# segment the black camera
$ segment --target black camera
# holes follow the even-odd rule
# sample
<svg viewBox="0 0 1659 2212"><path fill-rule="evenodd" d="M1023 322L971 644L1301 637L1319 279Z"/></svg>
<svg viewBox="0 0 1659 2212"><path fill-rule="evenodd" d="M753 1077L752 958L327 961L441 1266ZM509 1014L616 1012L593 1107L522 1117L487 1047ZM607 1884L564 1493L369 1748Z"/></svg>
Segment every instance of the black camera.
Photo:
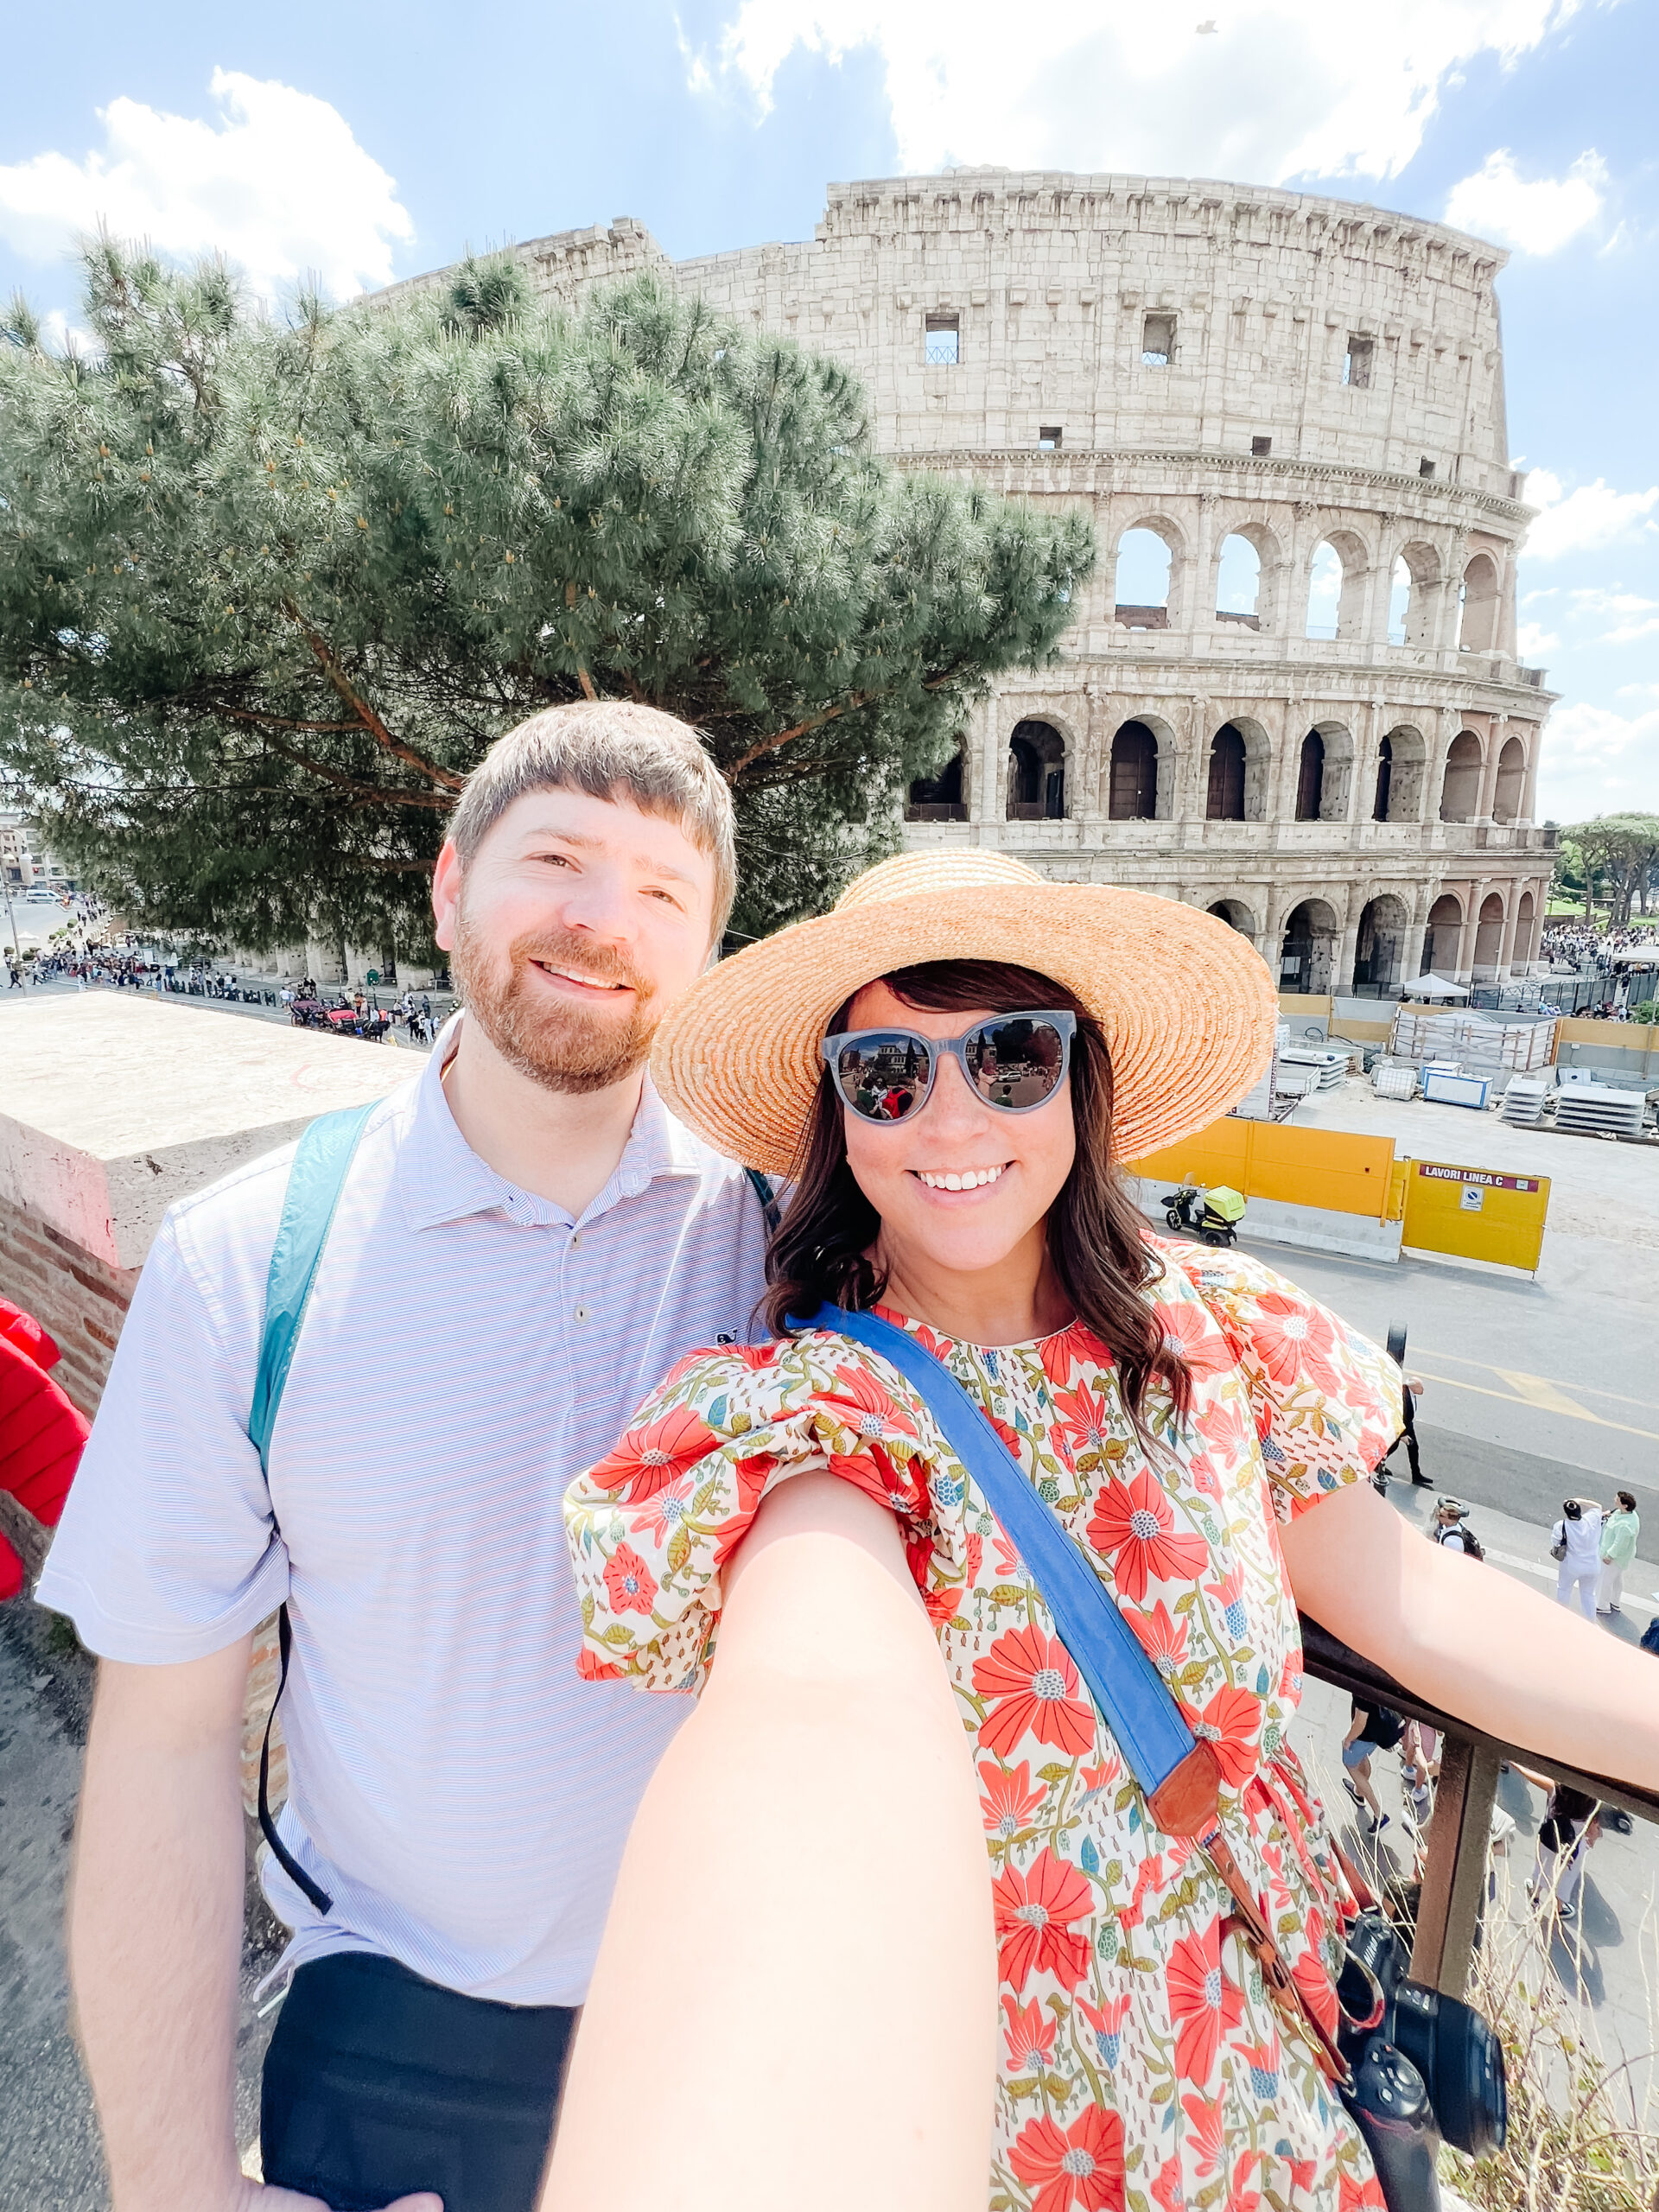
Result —
<svg viewBox="0 0 1659 2212"><path fill-rule="evenodd" d="M1355 2078L1344 2100L1369 2145L1390 2212L1431 2212L1440 2201L1434 2178L1435 2155L1440 2137L1473 2158L1502 2149L1507 2128L1506 2082L1501 2044L1484 2018L1469 2005L1408 1980L1404 1949L1393 1927L1379 1912L1362 1913L1352 1928L1338 1992L1342 2018L1338 2040Z"/></svg>

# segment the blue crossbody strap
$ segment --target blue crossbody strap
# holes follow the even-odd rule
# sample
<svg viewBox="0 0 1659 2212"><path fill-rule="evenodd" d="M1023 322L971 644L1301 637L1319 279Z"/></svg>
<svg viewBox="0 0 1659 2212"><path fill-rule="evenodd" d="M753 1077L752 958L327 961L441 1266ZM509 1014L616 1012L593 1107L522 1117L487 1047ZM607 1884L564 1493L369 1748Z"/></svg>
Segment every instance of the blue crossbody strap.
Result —
<svg viewBox="0 0 1659 2212"><path fill-rule="evenodd" d="M248 1430L268 1480L271 1438L308 1299L355 1150L376 1102L323 1115L312 1122L302 1135L291 1165L268 1274L265 1308ZM289 1878L321 1914L327 1915L333 1899L296 1861L279 1836L269 1804L269 1777L271 1727L287 1681L291 1652L291 1628L286 1603L278 1613L279 1675L262 1743L258 1779L257 1821L273 1855Z"/></svg>
<svg viewBox="0 0 1659 2212"><path fill-rule="evenodd" d="M917 1338L871 1313L847 1311L825 1303L804 1325L850 1338L886 1359L910 1383L929 1408L956 1458L974 1480L1032 1573L1065 1647L1077 1665L1160 1828L1166 1834L1192 1838L1230 1897L1233 1916L1282 2017L1306 2035L1324 2075L1340 2089L1351 2079L1343 2052L1288 1969L1262 1905L1220 1828L1219 1764L1211 1744L1195 1738L1172 1693L1113 1599L1059 1521L1037 1493L977 1402Z"/></svg>
<svg viewBox="0 0 1659 2212"><path fill-rule="evenodd" d="M1117 1605L1063 1525L1027 1478L980 1406L935 1356L912 1336L874 1314L824 1305L810 1325L853 1338L895 1367L926 1403L952 1452L976 1484L1036 1580L1062 1642L1078 1668L1147 1801L1152 1801L1195 1751L1195 1739L1172 1694Z"/></svg>
<svg viewBox="0 0 1659 2212"><path fill-rule="evenodd" d="M268 1478L270 1440L308 1297L353 1156L375 1101L366 1106L325 1114L311 1123L302 1135L291 1165L282 1214L268 1271L264 1318L248 1430Z"/></svg>

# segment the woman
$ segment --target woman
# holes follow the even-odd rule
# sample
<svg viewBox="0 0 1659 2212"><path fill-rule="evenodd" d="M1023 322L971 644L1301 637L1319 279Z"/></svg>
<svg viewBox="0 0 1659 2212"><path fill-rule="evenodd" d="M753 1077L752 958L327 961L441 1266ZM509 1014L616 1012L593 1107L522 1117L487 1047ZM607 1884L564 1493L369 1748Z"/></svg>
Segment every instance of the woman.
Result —
<svg viewBox="0 0 1659 2212"><path fill-rule="evenodd" d="M1588 1765L1659 1767L1659 1744L1634 1663L1609 1687L1607 1722L1580 1709L1584 1630L1533 1595L1422 1541L1364 1480L1400 1429L1399 1380L1386 1356L1249 1258L1151 1238L1115 1169L1206 1126L1251 1087L1268 1051L1276 1009L1263 965L1243 938L1192 910L1129 891L1051 886L1000 855L897 858L858 880L831 915L780 933L706 976L663 1025L653 1073L678 1113L727 1150L796 1185L769 1258L771 1344L683 1361L567 1506L590 1675L706 1694L648 1790L630 1843L576 2058L547 2201L625 2205L992 2206L1040 2212L1225 2204L1348 2209L1382 2203L1365 2152L1320 2065L1351 1893L1287 1735L1301 1688L1296 1603L1428 1697ZM791 1325L823 1306L876 1308L921 1341L967 1387L1127 1618L1219 1766L1224 1837L1275 1935L1294 1994L1275 2004L1205 1853L1158 1827L1033 1580L922 1401L887 1362L835 1330ZM993 1877L988 1916L959 1853L968 1829Z"/></svg>
<svg viewBox="0 0 1659 2212"><path fill-rule="evenodd" d="M1597 1501L1574 1497L1563 1500L1562 1517L1552 1529L1552 1555L1558 1562L1556 1599L1563 1607L1576 1605L1586 1618L1594 1619L1600 1570L1600 1546L1603 1511Z"/></svg>
<svg viewBox="0 0 1659 2212"><path fill-rule="evenodd" d="M1608 1517L1603 1529L1600 1546L1601 1569L1597 1600L1598 1613L1604 1615L1622 1615L1623 1580L1625 1571L1633 1560L1640 1534L1640 1522L1634 1494L1622 1489L1617 1495L1616 1509Z"/></svg>

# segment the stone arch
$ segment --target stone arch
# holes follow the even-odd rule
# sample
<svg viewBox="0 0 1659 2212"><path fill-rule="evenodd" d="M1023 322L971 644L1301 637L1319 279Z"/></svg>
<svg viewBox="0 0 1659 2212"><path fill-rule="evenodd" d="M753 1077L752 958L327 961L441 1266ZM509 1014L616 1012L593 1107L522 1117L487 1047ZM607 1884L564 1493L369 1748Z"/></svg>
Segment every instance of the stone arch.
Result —
<svg viewBox="0 0 1659 2212"><path fill-rule="evenodd" d="M1480 550L1471 558L1465 568L1459 594L1460 603L1458 647L1462 652L1489 652L1497 643L1497 620L1499 610L1499 576L1497 564L1490 554Z"/></svg>
<svg viewBox="0 0 1659 2212"><path fill-rule="evenodd" d="M1314 547L1309 561L1307 607L1305 633L1310 639L1344 640L1359 637L1363 630L1364 589L1370 555L1363 539L1348 529L1329 531Z"/></svg>
<svg viewBox="0 0 1659 2212"><path fill-rule="evenodd" d="M1385 892L1369 899L1361 909L1356 936L1354 981L1357 990L1374 989L1379 995L1397 987L1402 980L1401 966L1409 918L1407 906L1398 895Z"/></svg>
<svg viewBox="0 0 1659 2212"><path fill-rule="evenodd" d="M1181 613L1179 588L1186 550L1185 535L1179 524L1164 514L1148 513L1132 519L1118 535L1114 553L1114 618L1119 625L1131 628L1166 628L1179 626Z"/></svg>
<svg viewBox="0 0 1659 2212"><path fill-rule="evenodd" d="M1390 728L1380 743L1377 781L1373 800L1373 819L1394 823L1416 823L1421 819L1427 747L1421 732L1414 726L1402 723ZM1386 779L1383 773L1383 747L1388 747Z"/></svg>
<svg viewBox="0 0 1659 2212"><path fill-rule="evenodd" d="M1254 941L1259 926L1252 909L1243 901L1232 898L1224 898L1211 904L1206 910L1211 915L1225 922L1230 927Z"/></svg>
<svg viewBox="0 0 1659 2212"><path fill-rule="evenodd" d="M968 766L966 738L959 734L956 741L956 749L933 776L914 779L909 787L905 818L914 821L965 821L968 817L966 773Z"/></svg>
<svg viewBox="0 0 1659 2212"><path fill-rule="evenodd" d="M1464 918L1462 901L1455 895L1443 892L1432 904L1426 921L1422 972L1450 979L1455 976L1459 954Z"/></svg>
<svg viewBox="0 0 1659 2212"><path fill-rule="evenodd" d="M1501 957L1505 914L1504 901L1500 893L1492 891L1483 899L1478 912L1473 954L1473 975L1476 979L1491 980L1497 974Z"/></svg>
<svg viewBox="0 0 1659 2212"><path fill-rule="evenodd" d="M1518 818L1524 795L1527 771L1526 748L1517 735L1508 736L1499 752L1493 805L1493 821L1510 824Z"/></svg>
<svg viewBox="0 0 1659 2212"><path fill-rule="evenodd" d="M1248 755L1246 739L1236 725L1229 721L1217 729L1211 738L1208 759L1205 808L1205 819L1243 822L1247 818L1245 804Z"/></svg>
<svg viewBox="0 0 1659 2212"><path fill-rule="evenodd" d="M1016 723L1009 739L1006 818L1013 822L1065 818L1065 768L1067 747L1063 734L1049 719L1027 716Z"/></svg>
<svg viewBox="0 0 1659 2212"><path fill-rule="evenodd" d="M1395 639L1391 602L1390 641L1418 648L1432 647L1435 641L1442 585L1440 556L1433 545L1424 541L1412 541L1400 547L1395 562L1396 573L1403 566L1408 580L1407 601L1402 614L1401 635Z"/></svg>
<svg viewBox="0 0 1659 2212"><path fill-rule="evenodd" d="M1157 819L1166 810L1160 804L1166 779L1162 771L1167 749L1152 721L1140 717L1126 720L1114 733L1103 774L1103 811L1113 821Z"/></svg>
<svg viewBox="0 0 1659 2212"><path fill-rule="evenodd" d="M1308 730L1300 742L1298 776L1294 807L1294 819L1300 822L1321 819L1324 791L1325 747L1321 734L1316 728Z"/></svg>
<svg viewBox="0 0 1659 2212"><path fill-rule="evenodd" d="M1484 765L1484 748L1479 736L1466 728L1457 734L1448 749L1441 782L1439 817L1443 822L1467 822L1474 817L1478 803L1480 785Z"/></svg>
<svg viewBox="0 0 1659 2212"><path fill-rule="evenodd" d="M1335 910L1321 897L1310 897L1298 903L1287 916L1281 938L1279 964L1279 988L1283 993L1322 994L1332 989L1340 939L1340 926Z"/></svg>
<svg viewBox="0 0 1659 2212"><path fill-rule="evenodd" d="M1532 891L1529 888L1522 891L1517 902L1516 934L1511 965L1525 964L1535 959L1535 906Z"/></svg>

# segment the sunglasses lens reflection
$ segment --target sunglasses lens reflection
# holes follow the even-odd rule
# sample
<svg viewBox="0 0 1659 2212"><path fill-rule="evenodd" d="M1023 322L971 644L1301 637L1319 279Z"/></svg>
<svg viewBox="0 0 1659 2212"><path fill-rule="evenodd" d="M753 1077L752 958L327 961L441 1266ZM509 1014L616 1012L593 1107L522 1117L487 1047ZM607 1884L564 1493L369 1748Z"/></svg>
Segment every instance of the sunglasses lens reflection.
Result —
<svg viewBox="0 0 1659 2212"><path fill-rule="evenodd" d="M931 1056L922 1039L902 1033L866 1033L842 1048L836 1058L836 1075L841 1095L849 1107L865 1119L880 1123L902 1121L926 1096L931 1073Z"/></svg>
<svg viewBox="0 0 1659 2212"><path fill-rule="evenodd" d="M1058 1089L1065 1062L1064 1039L1053 1025L1041 1019L1023 1016L984 1024L966 1043L966 1058L977 1095L988 1104L1011 1109L1028 1108L1044 1103Z"/></svg>

